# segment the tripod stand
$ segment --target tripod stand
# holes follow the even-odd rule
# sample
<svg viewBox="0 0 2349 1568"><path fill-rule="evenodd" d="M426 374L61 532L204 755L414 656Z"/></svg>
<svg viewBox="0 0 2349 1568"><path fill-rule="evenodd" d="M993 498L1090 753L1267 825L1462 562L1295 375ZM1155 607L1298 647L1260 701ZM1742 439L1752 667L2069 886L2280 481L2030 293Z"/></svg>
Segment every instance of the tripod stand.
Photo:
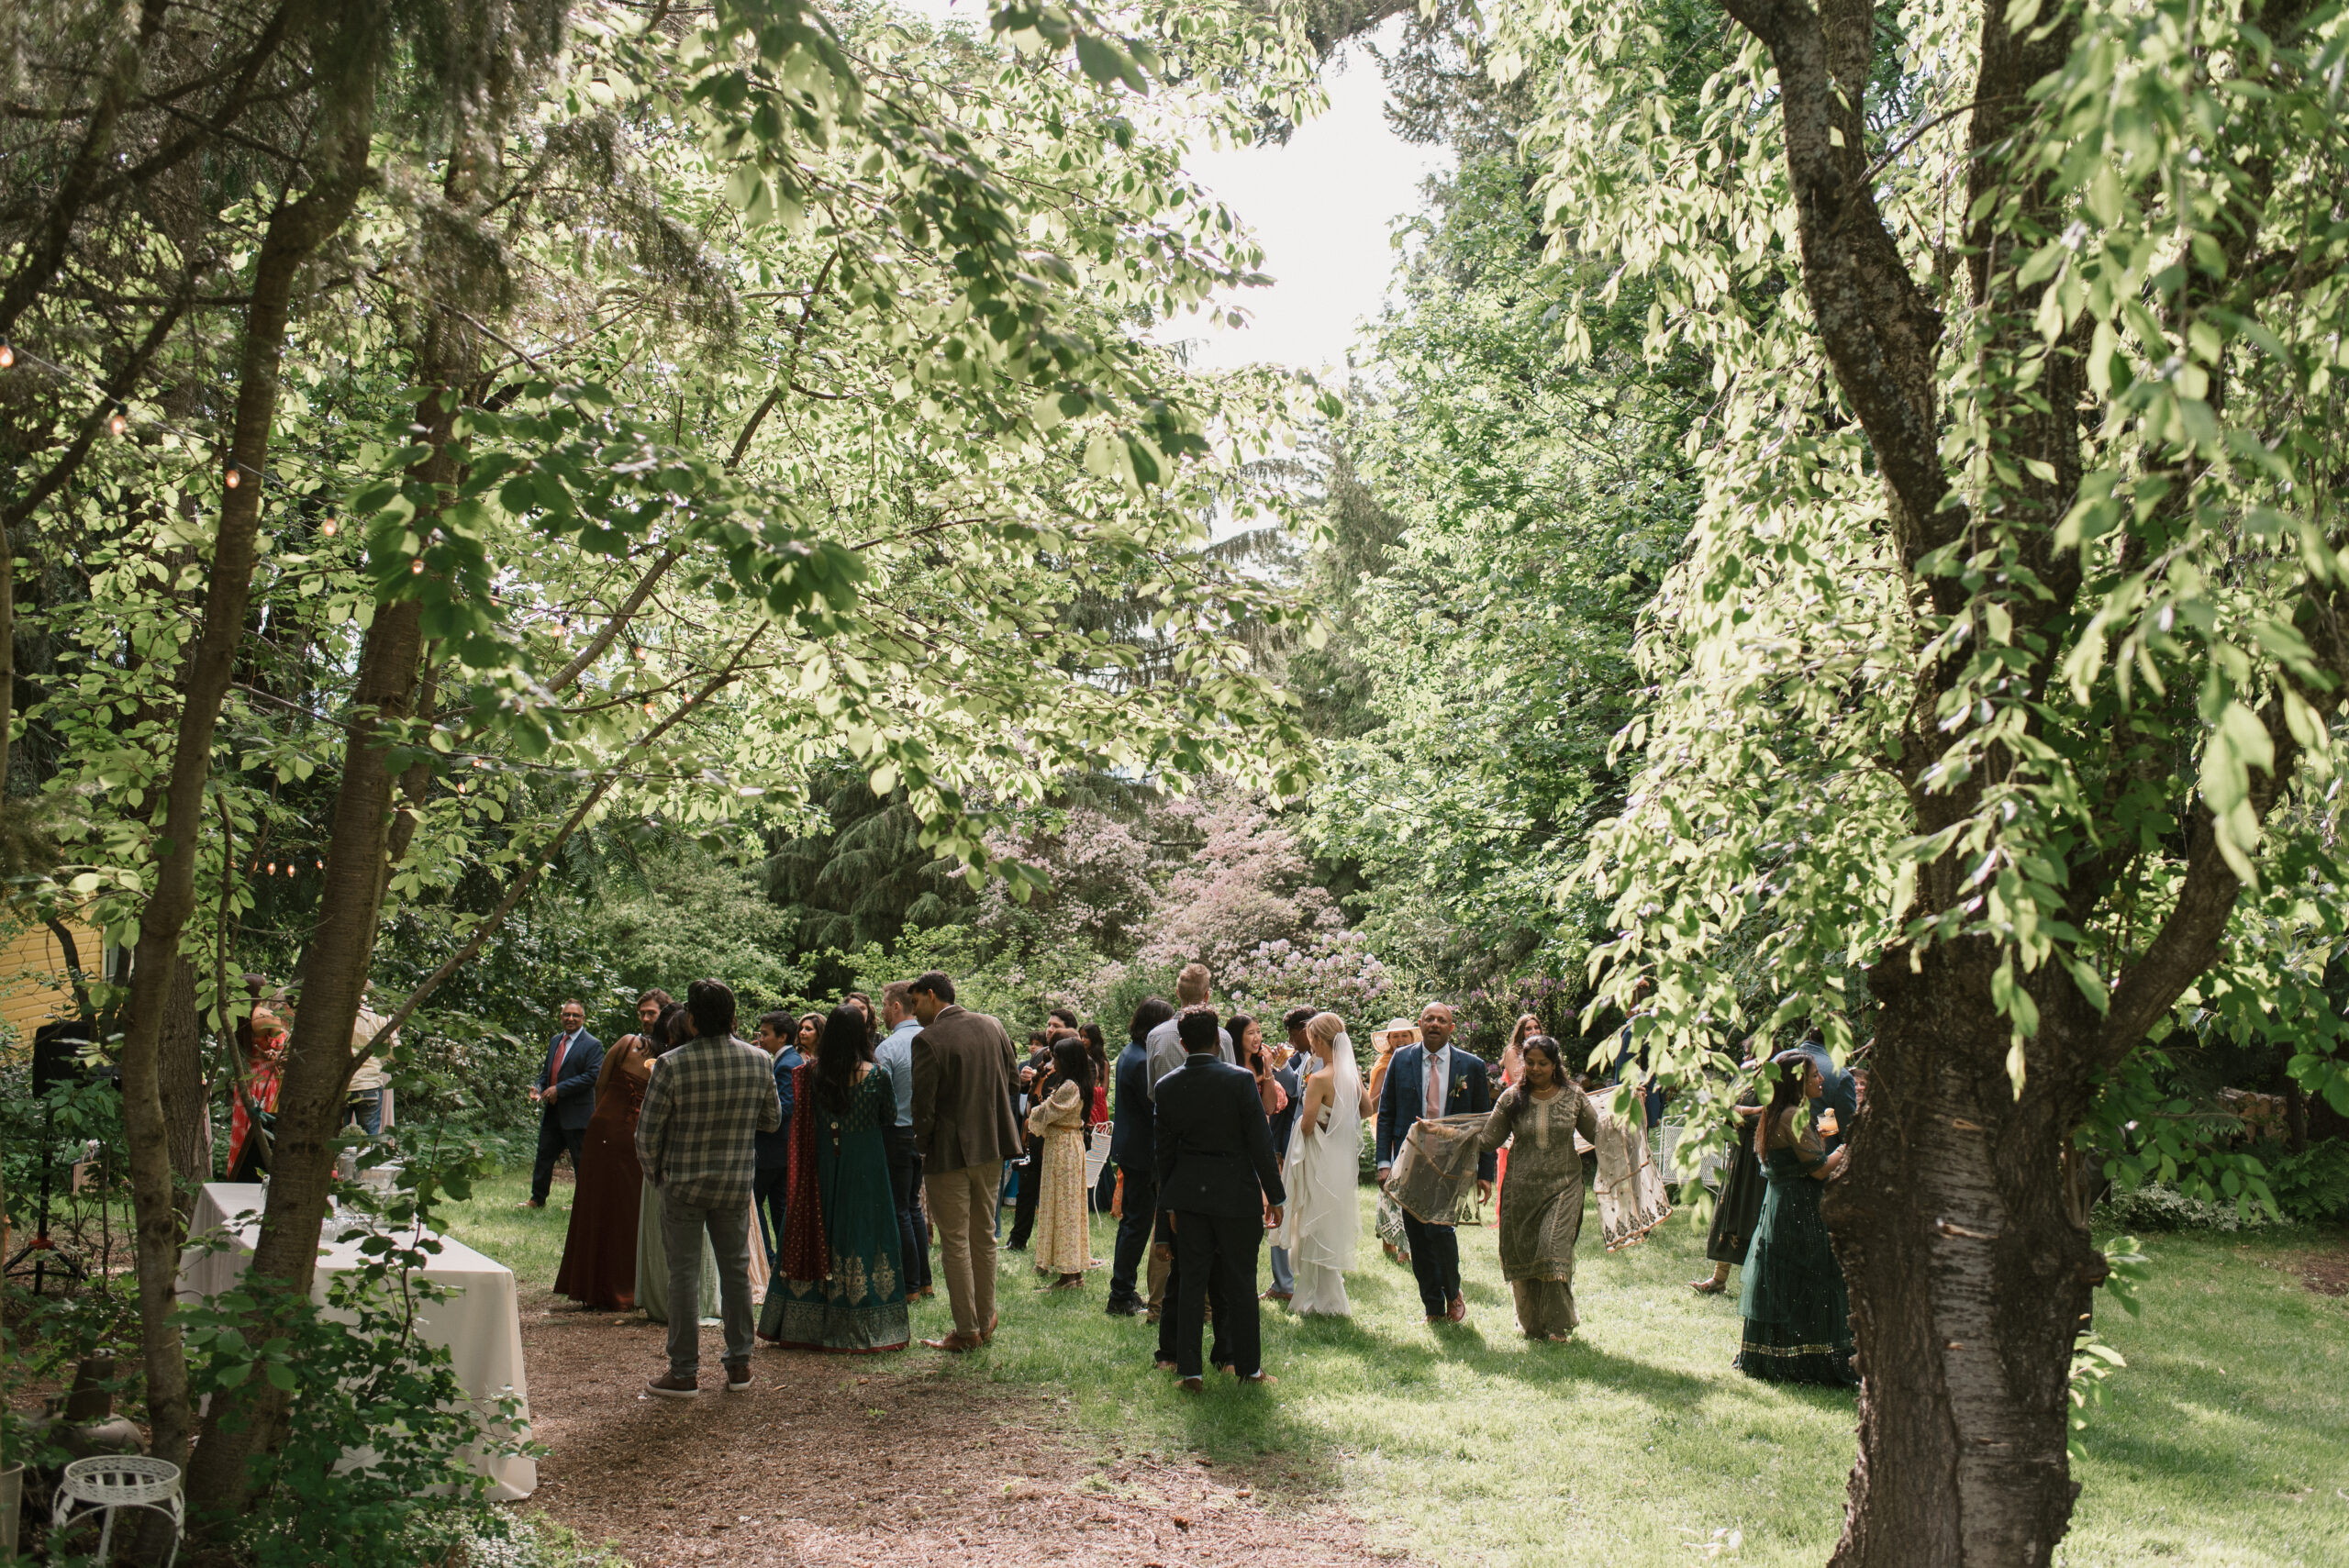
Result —
<svg viewBox="0 0 2349 1568"><path fill-rule="evenodd" d="M71 1251L60 1248L48 1233L54 1177L53 1110L44 1109L40 1188L34 1235L6 1262L5 1272L12 1275L19 1273L28 1259L31 1260L33 1292L37 1297L44 1293L47 1271L53 1265L65 1277L77 1282L87 1280L87 1269Z"/></svg>
<svg viewBox="0 0 2349 1568"><path fill-rule="evenodd" d="M58 1246L49 1233L55 1170L54 1106L44 1104L40 1188L34 1235L8 1259L1 1273L15 1275L31 1259L34 1295L43 1295L48 1272L53 1266L64 1277L75 1282L86 1281L89 1272L77 1255ZM35 1034L33 1091L45 1099L53 1084L72 1078L79 1067L74 1050L89 1038L83 1023L62 1019L41 1027Z"/></svg>

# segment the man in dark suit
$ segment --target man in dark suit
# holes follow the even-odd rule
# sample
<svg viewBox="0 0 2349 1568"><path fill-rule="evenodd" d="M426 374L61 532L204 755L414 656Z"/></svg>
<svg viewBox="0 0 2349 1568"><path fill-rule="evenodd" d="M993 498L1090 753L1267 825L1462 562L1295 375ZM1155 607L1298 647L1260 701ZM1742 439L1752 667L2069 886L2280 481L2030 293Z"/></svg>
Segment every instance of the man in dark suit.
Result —
<svg viewBox="0 0 2349 1568"><path fill-rule="evenodd" d="M1255 1260L1267 1225L1278 1225L1286 1195L1253 1074L1219 1061L1217 1017L1202 1008L1184 1015L1178 1026L1186 1052L1184 1064L1158 1083L1154 1111L1155 1174L1159 1202L1171 1215L1177 1261L1175 1363L1179 1389L1196 1394L1203 1387L1201 1342L1211 1281L1219 1289L1218 1338L1241 1381L1265 1384L1275 1381L1261 1368L1261 1324L1255 1291Z"/></svg>
<svg viewBox="0 0 2349 1568"><path fill-rule="evenodd" d="M1112 1111L1110 1162L1122 1173L1124 1185L1113 1260L1107 1312L1113 1316L1139 1316L1147 1311L1147 1303L1137 1288L1139 1273L1148 1246L1155 1213L1155 1138L1147 1045L1141 1040L1130 1040L1114 1065L1115 1097Z"/></svg>
<svg viewBox="0 0 2349 1568"><path fill-rule="evenodd" d="M1014 1252L1027 1251L1036 1219L1042 1166L1042 1140L1039 1135L1026 1134L1017 1180L1012 1232L1005 1247ZM1041 1086L1052 1065L1052 1042L1062 1033L1076 1033L1074 1023L1061 1024L1062 1012L1055 1011L1044 1030L1030 1036L1030 1053L1020 1067L1019 1092L1024 1098L1018 1110L1022 1117L1048 1091Z"/></svg>
<svg viewBox="0 0 2349 1568"><path fill-rule="evenodd" d="M1472 1054L1449 1046L1455 1027L1452 1008L1439 1002L1427 1005L1419 1020L1424 1044L1407 1046L1397 1052L1382 1090L1376 1118L1375 1162L1378 1182L1384 1186L1409 1129L1421 1118L1489 1112L1493 1103L1485 1062ZM1410 1243L1412 1268L1429 1322L1465 1320L1456 1234L1453 1227L1424 1224L1406 1212L1403 1222ZM1477 1187L1480 1202L1490 1198L1497 1161L1489 1151L1479 1158Z"/></svg>
<svg viewBox="0 0 2349 1568"><path fill-rule="evenodd" d="M996 1329L995 1293L996 1261L995 1207L1004 1162L1020 1152L1023 1130L1013 1108L1018 1068L1012 1043L997 1019L956 1006L952 978L933 970L908 984L908 1003L922 1027L911 1045L912 1122L930 1217L938 1228L940 1262L956 1327L944 1338L924 1343L953 1353L971 1351L990 1340Z"/></svg>
<svg viewBox="0 0 2349 1568"><path fill-rule="evenodd" d="M559 1011L561 1028L550 1043L538 1080L529 1092L532 1102L542 1107L530 1196L524 1207L543 1209L551 1188L556 1158L567 1151L576 1175L586 1129L594 1110L595 1090L604 1054L602 1043L585 1029L584 1006L576 998L563 1001Z"/></svg>
<svg viewBox="0 0 2349 1568"><path fill-rule="evenodd" d="M796 1022L788 1012L777 1010L761 1016L752 1044L770 1053L782 1118L776 1131L756 1133L751 1208L763 1234L770 1269L776 1263L785 1241L789 1154L795 1103L795 1073L805 1062L796 1044Z"/></svg>

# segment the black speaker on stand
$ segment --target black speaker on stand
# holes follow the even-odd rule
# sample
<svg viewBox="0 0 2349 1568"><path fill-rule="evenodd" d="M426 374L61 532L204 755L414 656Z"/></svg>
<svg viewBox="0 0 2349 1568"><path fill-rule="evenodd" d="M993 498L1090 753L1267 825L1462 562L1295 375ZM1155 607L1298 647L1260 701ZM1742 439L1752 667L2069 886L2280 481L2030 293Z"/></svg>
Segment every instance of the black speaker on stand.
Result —
<svg viewBox="0 0 2349 1568"><path fill-rule="evenodd" d="M86 1269L72 1252L58 1247L49 1234L54 1172L53 1111L44 1105L39 1195L34 1236L6 1262L5 1273L15 1274L30 1260L35 1296L43 1294L47 1272L53 1265L61 1273L76 1281L86 1279ZM60 1020L40 1027L35 1034L32 1081L33 1095L44 1100L54 1084L77 1080L83 1075L79 1051L91 1042L87 1027L80 1020Z"/></svg>

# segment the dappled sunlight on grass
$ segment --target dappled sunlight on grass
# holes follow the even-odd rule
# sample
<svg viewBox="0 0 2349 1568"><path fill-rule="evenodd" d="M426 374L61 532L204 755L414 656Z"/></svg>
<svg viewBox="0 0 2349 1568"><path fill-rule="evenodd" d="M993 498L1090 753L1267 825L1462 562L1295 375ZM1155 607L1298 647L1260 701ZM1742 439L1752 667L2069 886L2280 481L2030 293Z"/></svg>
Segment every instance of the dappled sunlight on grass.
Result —
<svg viewBox="0 0 2349 1568"><path fill-rule="evenodd" d="M1855 1412L1848 1392L1757 1385L1735 1372L1736 1296L1697 1297L1685 1283L1705 1273L1701 1236L1677 1217L1639 1247L1608 1256L1587 1218L1575 1286L1582 1329L1567 1345L1531 1344L1518 1335L1488 1229L1462 1232L1470 1323L1459 1329L1427 1326L1408 1271L1386 1262L1370 1235L1366 1192L1362 1265L1349 1280L1354 1318L1308 1321L1264 1304L1266 1365L1282 1382L1264 1390L1211 1379L1203 1396L1182 1397L1152 1365L1154 1328L1105 1316L1106 1268L1082 1292L1043 1293L1026 1255L1001 1254L998 1339L987 1351L950 1362L917 1348L904 1365L1019 1387L1056 1404L1070 1439L1094 1450L1198 1456L1247 1470L1269 1504L1337 1505L1367 1520L1379 1540L1448 1567L1546 1564L1594 1557L1636 1564L1706 1561L1698 1548L1740 1540L1723 1562L1823 1563L1840 1529ZM2341 1239L2298 1232L2268 1238L2160 1236L2147 1244L2156 1268L2136 1320L2100 1302L2099 1329L2128 1358L2085 1438L2084 1496L2058 1561L2067 1568L2138 1568L2149 1562L2280 1568L2349 1564L2349 1301L2311 1295L2279 1261ZM451 1228L543 1291L558 1265L572 1189L559 1185L547 1211L520 1211L527 1171L484 1182ZM916 1335L939 1336L952 1327L943 1297L914 1307ZM1110 1256L1114 1227L1103 1218L1092 1228L1096 1256Z"/></svg>

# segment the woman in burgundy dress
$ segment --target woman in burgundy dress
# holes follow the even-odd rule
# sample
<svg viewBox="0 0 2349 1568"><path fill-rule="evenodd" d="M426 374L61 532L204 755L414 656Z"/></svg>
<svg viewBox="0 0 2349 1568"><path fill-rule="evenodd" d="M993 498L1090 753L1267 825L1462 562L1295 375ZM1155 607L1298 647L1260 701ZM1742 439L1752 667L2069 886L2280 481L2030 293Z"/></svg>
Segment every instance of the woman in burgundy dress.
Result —
<svg viewBox="0 0 2349 1568"><path fill-rule="evenodd" d="M635 1130L657 1052L643 1035L630 1035L618 1042L606 1057L597 1082L595 1109L585 1132L556 1292L595 1309L624 1311L634 1307L642 1171L635 1149ZM667 1003L666 994L655 992L644 998L656 1006Z"/></svg>

